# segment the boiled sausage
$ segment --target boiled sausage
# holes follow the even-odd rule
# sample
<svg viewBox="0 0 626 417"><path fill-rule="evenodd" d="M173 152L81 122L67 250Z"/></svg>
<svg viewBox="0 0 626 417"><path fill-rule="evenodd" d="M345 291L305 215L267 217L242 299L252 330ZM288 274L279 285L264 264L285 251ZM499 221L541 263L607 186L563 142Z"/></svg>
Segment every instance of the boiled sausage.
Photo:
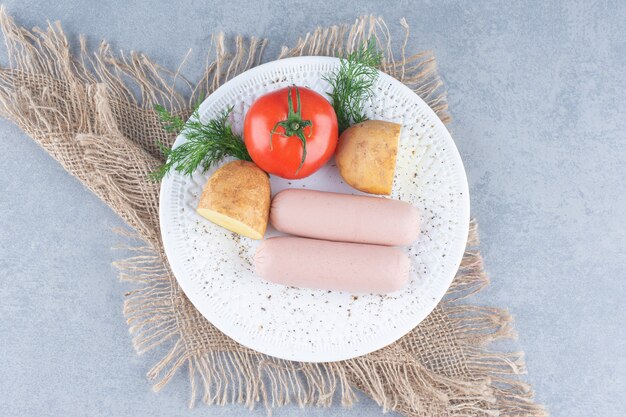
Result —
<svg viewBox="0 0 626 417"><path fill-rule="evenodd" d="M256 273L263 278L271 282L284 285L318 289L380 294L400 290L408 283L410 263L407 255L399 249L394 247L318 240L294 237L276 237L265 240L258 248L254 258Z"/></svg>
<svg viewBox="0 0 626 417"><path fill-rule="evenodd" d="M419 235L420 218L418 210L410 204L397 200L379 197L349 195L309 190L287 189L277 194L271 202L270 221L278 231L299 236L336 241L366 243L394 246L410 245Z"/></svg>

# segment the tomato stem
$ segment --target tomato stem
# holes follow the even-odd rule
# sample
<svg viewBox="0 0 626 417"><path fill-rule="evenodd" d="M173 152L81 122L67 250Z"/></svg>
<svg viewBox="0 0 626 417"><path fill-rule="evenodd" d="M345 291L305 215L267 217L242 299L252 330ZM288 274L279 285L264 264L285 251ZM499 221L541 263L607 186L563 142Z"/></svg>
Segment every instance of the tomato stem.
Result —
<svg viewBox="0 0 626 417"><path fill-rule="evenodd" d="M295 174L297 174L303 165L306 158L307 150L307 139L312 134L306 135L305 136L304 129L308 127L312 127L312 122L309 120L302 120L301 111L301 104L299 90L297 86L294 86L296 92L297 108L297 112L294 108L292 96L291 87L288 87L288 114L287 119L276 123L276 124L270 133L270 150L272 150L272 140L274 133L288 138L296 136L301 141L303 150L301 162ZM280 132L276 129L280 127L284 128L284 132Z"/></svg>

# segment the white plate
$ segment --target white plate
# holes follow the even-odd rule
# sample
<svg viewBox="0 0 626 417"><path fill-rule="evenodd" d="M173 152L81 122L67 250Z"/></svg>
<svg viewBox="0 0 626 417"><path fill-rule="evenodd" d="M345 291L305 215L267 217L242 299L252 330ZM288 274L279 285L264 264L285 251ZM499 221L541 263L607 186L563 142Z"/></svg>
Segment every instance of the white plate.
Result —
<svg viewBox="0 0 626 417"><path fill-rule="evenodd" d="M388 75L380 73L372 100L366 105L367 117L397 122L403 125L392 197L412 203L421 211L423 220L421 236L408 250L412 263L410 283L404 290L383 296L301 289L268 283L255 275L251 261L259 242L235 235L205 220L194 212L204 185L213 171L188 177L172 173L161 183L160 220L165 250L174 274L185 293L198 310L221 331L245 346L272 356L292 360L316 362L348 359L377 350L395 341L419 324L434 308L446 292L458 268L465 247L469 222L469 200L467 180L461 159L449 132L425 102L404 85ZM338 67L339 59L326 57L298 57L271 62L247 71L220 87L201 104L199 113L202 121L207 121L229 106L235 106L231 118L235 131L241 132L244 115L255 99L270 91L290 85L306 86L322 94L329 91L329 85L320 78ZM286 188L302 188L349 193L358 193L343 182L332 161L307 179L290 181L275 177L271 178L272 194ZM266 237L277 233L270 226ZM176 146L185 140L177 137Z"/></svg>

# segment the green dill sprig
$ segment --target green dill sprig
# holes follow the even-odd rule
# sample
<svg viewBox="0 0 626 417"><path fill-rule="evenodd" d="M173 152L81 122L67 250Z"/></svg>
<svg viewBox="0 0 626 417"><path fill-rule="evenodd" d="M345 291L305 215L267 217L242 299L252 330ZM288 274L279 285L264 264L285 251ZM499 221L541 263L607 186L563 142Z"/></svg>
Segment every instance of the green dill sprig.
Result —
<svg viewBox="0 0 626 417"><path fill-rule="evenodd" d="M159 181L165 177L172 169L189 176L200 167L204 173L213 165L228 156L247 161L252 160L241 137L234 133L230 124L228 118L233 109L232 107L220 113L218 117L205 124L200 121L197 105L190 119L186 122L179 117L171 114L161 105L155 105L155 109L166 131L183 135L187 140L172 150L161 143L158 144L167 161L149 175L152 180Z"/></svg>
<svg viewBox="0 0 626 417"><path fill-rule="evenodd" d="M322 78L331 84L332 92L328 93L337 116L338 122L339 134L353 124L367 120L363 110L364 103L373 93L373 87L378 75L377 69L382 63L382 53L377 50L375 39L370 38L368 42L360 45L358 49L342 59L338 70Z"/></svg>

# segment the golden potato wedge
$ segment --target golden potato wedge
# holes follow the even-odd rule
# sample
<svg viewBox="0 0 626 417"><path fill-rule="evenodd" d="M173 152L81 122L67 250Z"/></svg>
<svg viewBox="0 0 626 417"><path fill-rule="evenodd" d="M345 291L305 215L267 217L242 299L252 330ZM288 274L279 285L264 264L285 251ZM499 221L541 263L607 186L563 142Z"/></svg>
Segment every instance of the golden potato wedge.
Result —
<svg viewBox="0 0 626 417"><path fill-rule="evenodd" d="M196 212L214 223L231 231L253 239L262 239L265 233L268 221L271 195L269 178L267 174L252 162L238 160L226 164L217 170L209 179L204 189Z"/></svg>
<svg viewBox="0 0 626 417"><path fill-rule="evenodd" d="M395 123L376 120L369 120L352 126L344 131L339 138L336 154L336 160L339 171L344 180L355 189L368 193L386 195L391 194L393 183L399 139L402 125Z"/></svg>

